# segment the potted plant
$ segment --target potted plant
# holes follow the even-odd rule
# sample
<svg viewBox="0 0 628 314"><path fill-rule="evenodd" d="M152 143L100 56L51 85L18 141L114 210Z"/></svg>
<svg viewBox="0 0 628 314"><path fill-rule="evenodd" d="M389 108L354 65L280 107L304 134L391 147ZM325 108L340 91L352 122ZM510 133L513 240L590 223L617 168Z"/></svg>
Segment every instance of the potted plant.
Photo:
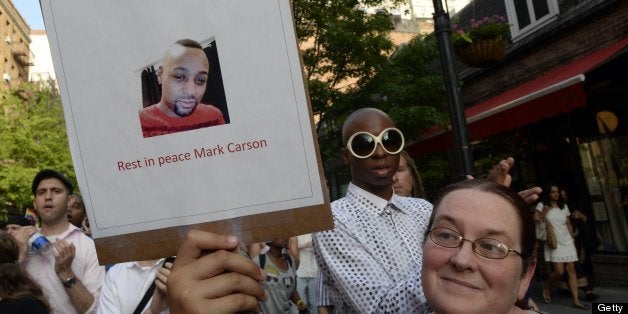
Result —
<svg viewBox="0 0 628 314"><path fill-rule="evenodd" d="M485 67L501 61L506 54L510 32L510 25L505 17L497 15L490 17L486 16L480 19L473 18L469 22L469 26L465 28L456 23L452 25L452 44L457 55L461 61L470 66L475 67Z"/></svg>

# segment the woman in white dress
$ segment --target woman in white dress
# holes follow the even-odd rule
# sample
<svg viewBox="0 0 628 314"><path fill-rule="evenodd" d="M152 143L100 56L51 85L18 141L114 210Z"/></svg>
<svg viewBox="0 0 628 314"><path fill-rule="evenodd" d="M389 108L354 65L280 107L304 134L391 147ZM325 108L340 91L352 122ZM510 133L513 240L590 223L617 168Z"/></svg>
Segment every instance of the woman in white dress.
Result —
<svg viewBox="0 0 628 314"><path fill-rule="evenodd" d="M573 238L573 229L568 218L570 212L561 195L559 187L555 184L549 184L543 192L541 199L542 201L537 204L536 209L539 213L539 219L551 223L556 237L557 246L556 249L550 249L546 241L544 245L544 253L546 261L552 262L553 268L553 272L549 274L543 290L543 298L546 303L551 302L550 288L553 283L560 280L566 270L568 277L568 282L572 295L573 303L573 307L580 309L589 310L588 306L581 303L578 294L577 280L574 262L578 262L578 257Z"/></svg>

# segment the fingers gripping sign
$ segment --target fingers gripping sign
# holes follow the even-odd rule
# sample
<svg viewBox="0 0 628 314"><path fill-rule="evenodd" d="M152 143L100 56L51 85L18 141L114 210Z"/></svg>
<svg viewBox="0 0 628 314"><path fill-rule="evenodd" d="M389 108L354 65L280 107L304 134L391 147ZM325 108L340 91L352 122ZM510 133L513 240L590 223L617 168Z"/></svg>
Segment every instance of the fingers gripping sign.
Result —
<svg viewBox="0 0 628 314"><path fill-rule="evenodd" d="M222 235L196 230L191 230L178 251L176 260L166 284L168 293L167 294L171 313L209 312L214 313L228 313L258 310L258 302L266 299L265 293L259 282L265 279L265 274L253 261L237 253L238 239L232 236Z"/></svg>

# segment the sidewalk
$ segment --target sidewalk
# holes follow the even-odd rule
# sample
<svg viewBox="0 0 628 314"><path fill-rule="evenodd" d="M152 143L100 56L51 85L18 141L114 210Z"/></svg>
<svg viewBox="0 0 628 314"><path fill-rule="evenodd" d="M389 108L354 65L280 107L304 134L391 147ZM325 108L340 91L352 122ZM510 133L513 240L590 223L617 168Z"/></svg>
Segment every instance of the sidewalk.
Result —
<svg viewBox="0 0 628 314"><path fill-rule="evenodd" d="M535 277L532 283L533 289L532 297L539 306L542 312L552 314L572 313L576 314L581 313L591 313L591 310L587 311L578 309L572 307L572 302L571 295L555 290L552 291L552 300L550 304L545 303L542 296L542 284L538 277ZM628 288L620 287L610 287L596 286L594 292L600 295L600 298L594 301L596 303L628 303ZM582 300L582 303L591 306L591 302Z"/></svg>

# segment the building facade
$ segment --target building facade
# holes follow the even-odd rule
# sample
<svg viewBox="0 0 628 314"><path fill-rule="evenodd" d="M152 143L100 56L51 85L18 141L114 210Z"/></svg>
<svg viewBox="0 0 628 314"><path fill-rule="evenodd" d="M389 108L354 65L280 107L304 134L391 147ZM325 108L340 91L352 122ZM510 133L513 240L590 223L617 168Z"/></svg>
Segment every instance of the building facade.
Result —
<svg viewBox="0 0 628 314"><path fill-rule="evenodd" d="M29 35L30 31L29 27L10 0L0 0L0 72L2 76L0 83L0 90L7 90L19 86L20 84L28 81L29 66L32 64L32 54L29 49L30 41Z"/></svg>
<svg viewBox="0 0 628 314"><path fill-rule="evenodd" d="M515 156L519 163L514 173L522 188L555 182L567 189L573 209L578 209L588 216L586 237L583 244L590 253L586 261L599 283L628 286L628 134L626 102L628 98L628 79L625 74L628 67L628 1L614 0L551 0L528 2L509 0L475 0L475 10L463 10L458 16L462 22L496 14L508 17L512 30L507 54L502 61L484 68L474 68L458 64L459 75L469 137L473 144L473 153L476 160L495 153L496 147L511 147ZM423 135L422 140L408 148L415 157L432 154L453 147L451 131L443 130Z"/></svg>
<svg viewBox="0 0 628 314"><path fill-rule="evenodd" d="M39 88L46 88L51 90L54 92L58 91L58 83L55 75L49 43L46 31L44 30L32 30L30 34L31 41L30 48L34 57L32 63L29 73L29 81L33 82L39 86Z"/></svg>

